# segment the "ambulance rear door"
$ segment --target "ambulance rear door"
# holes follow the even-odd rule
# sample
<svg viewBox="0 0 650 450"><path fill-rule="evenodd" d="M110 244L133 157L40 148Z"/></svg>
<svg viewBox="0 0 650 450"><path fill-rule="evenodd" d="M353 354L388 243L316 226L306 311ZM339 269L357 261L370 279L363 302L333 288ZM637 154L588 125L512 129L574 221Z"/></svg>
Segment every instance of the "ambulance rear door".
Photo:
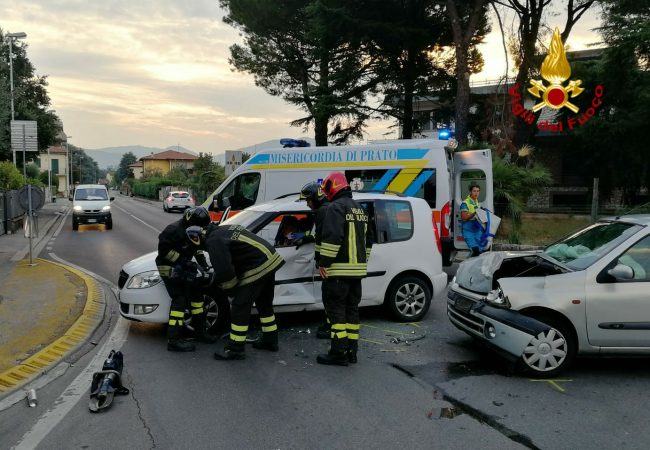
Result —
<svg viewBox="0 0 650 450"><path fill-rule="evenodd" d="M460 216L460 206L468 194L470 185L477 185L480 187L479 204L493 212L494 210L492 161L491 150L486 149L484 150L474 150L457 152L453 154L454 171L453 174L453 225L454 247L459 250L468 248L462 236L462 230Z"/></svg>

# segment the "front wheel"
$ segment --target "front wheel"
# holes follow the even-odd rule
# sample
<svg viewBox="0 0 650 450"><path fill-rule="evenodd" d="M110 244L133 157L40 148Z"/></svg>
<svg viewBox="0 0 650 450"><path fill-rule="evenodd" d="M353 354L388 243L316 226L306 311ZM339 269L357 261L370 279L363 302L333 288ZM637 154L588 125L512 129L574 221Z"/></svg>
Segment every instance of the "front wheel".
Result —
<svg viewBox="0 0 650 450"><path fill-rule="evenodd" d="M403 322L411 322L420 320L427 312L430 306L432 294L428 285L420 278L413 276L403 276L393 281L390 286L384 304L396 320Z"/></svg>
<svg viewBox="0 0 650 450"><path fill-rule="evenodd" d="M521 362L525 371L534 377L539 378L551 378L556 376L568 368L572 363L577 352L577 340L571 328L562 321L552 317L545 317L533 317L551 327L548 331L542 332L532 339L522 354Z"/></svg>
<svg viewBox="0 0 650 450"><path fill-rule="evenodd" d="M230 304L226 295L212 295L204 294L203 297L204 306L203 306L206 317L206 323L205 327L208 332L214 334L226 328L230 321ZM188 311L185 317L185 323L188 329L193 330L191 323L191 316Z"/></svg>

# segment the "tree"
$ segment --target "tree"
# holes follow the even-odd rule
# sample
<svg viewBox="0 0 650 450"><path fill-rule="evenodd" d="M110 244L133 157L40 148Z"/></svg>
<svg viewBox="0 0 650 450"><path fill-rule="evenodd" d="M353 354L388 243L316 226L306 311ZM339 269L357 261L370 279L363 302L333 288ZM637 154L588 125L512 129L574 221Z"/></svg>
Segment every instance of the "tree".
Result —
<svg viewBox="0 0 650 450"><path fill-rule="evenodd" d="M423 120L429 121L429 117L419 117L413 110L414 97L427 97L434 91L438 97L440 92L448 92L453 80L451 76L453 63L440 49L452 44L451 32L445 12L435 0L361 0L353 3L357 9L355 31L359 38L367 40L366 49L374 54L380 62L377 66L377 75L381 80L381 91L379 95L379 106L369 112L378 113L383 117L395 117L401 126L402 138L409 139L421 128Z"/></svg>
<svg viewBox="0 0 650 450"><path fill-rule="evenodd" d="M38 149L43 150L57 142L57 137L61 130L61 123L55 112L50 109L51 103L47 89L47 77L36 75L34 66L27 57L27 45L21 41L16 41L12 45L13 61L14 107L16 120L35 120L38 125ZM10 141L11 100L10 91L10 67L8 63L9 55L9 44L0 28L0 160L12 160Z"/></svg>
<svg viewBox="0 0 650 450"><path fill-rule="evenodd" d="M599 30L608 47L599 63L575 67L579 76L585 79L585 84L594 86L600 83L604 88L601 107L596 115L578 129L573 147L588 174L600 178L601 196L606 196L616 188L621 188L624 204L631 205L643 200L637 197L640 188L650 186L650 153L642 143L650 120L650 0L603 0L603 24ZM592 97L586 97L576 104L584 111Z"/></svg>
<svg viewBox="0 0 650 450"><path fill-rule="evenodd" d="M69 145L69 149L71 161L71 179L72 183L89 184L96 183L101 176L101 172L96 162L93 158L87 155L84 150L73 145Z"/></svg>
<svg viewBox="0 0 650 450"><path fill-rule="evenodd" d="M256 0L220 0L220 4L228 12L223 21L239 30L244 37L244 45L234 45L230 47L231 56L229 61L235 70L252 74L256 84L272 95L281 97L287 102L305 111L307 115L291 122L292 126L314 127L316 145L327 145L330 139L335 143L343 143L352 137L361 137L365 123L369 117L366 101L367 93L376 88L380 80L376 75L377 57L365 47L369 41L359 40L355 33L354 3L343 0L279 0L272 2L263 2Z"/></svg>
<svg viewBox="0 0 650 450"><path fill-rule="evenodd" d="M128 178L133 178L134 176L133 172L129 166L129 165L134 164L137 160L136 156L131 152L126 152L122 157L119 164L118 168L115 173L115 185L120 186L122 182Z"/></svg>
<svg viewBox="0 0 650 450"><path fill-rule="evenodd" d="M202 198L204 198L221 184L225 178L223 166L213 161L212 155L207 153L199 153L199 158L194 161L193 178L193 182L197 187Z"/></svg>
<svg viewBox="0 0 650 450"><path fill-rule="evenodd" d="M474 71L480 71L481 56L476 47L482 40L485 34L489 33L489 27L487 19L487 12L488 0L474 0L470 3L465 0L446 0L446 10L451 23L456 59L456 71L455 136L461 145L467 142L470 101L470 90L469 79L474 67Z"/></svg>

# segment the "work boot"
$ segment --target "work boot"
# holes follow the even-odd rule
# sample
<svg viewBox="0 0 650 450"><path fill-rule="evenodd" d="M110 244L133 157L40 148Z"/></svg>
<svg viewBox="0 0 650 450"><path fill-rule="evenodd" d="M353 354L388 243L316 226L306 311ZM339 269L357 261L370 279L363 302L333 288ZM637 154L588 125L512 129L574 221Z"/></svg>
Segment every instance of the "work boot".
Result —
<svg viewBox="0 0 650 450"><path fill-rule="evenodd" d="M169 339L168 342L168 348L167 346L168 351L181 352L192 352L196 350L195 344L186 340L182 339Z"/></svg>
<svg viewBox="0 0 650 450"><path fill-rule="evenodd" d="M331 335L331 329L330 324L331 323L327 322L323 324L322 324L318 327L316 335L318 339L330 339Z"/></svg>
<svg viewBox="0 0 650 450"><path fill-rule="evenodd" d="M217 360L244 360L246 357L244 346L237 343L230 342L225 345L223 352L215 352L213 357Z"/></svg>
<svg viewBox="0 0 650 450"><path fill-rule="evenodd" d="M331 350L326 354L321 354L317 356L317 362L320 364L329 365L348 366L348 355L344 352Z"/></svg>
<svg viewBox="0 0 650 450"><path fill-rule="evenodd" d="M354 364L356 364L358 360L357 359L358 341L354 340L349 340L349 345L348 349L346 353L347 353L348 362Z"/></svg>
<svg viewBox="0 0 650 450"><path fill-rule="evenodd" d="M254 348L259 349L275 352L279 351L278 338L278 331L272 331L270 332L262 333L261 337L256 340L252 344Z"/></svg>

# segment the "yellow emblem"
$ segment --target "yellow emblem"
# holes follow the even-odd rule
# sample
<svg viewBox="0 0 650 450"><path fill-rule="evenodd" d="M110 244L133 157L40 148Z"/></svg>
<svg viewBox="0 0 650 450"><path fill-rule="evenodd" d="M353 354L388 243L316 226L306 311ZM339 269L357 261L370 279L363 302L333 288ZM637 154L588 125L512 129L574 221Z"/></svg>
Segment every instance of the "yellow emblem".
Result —
<svg viewBox="0 0 650 450"><path fill-rule="evenodd" d="M570 81L567 87L563 87L563 83L570 78L571 72L571 68L566 57L566 52L561 37L559 29L557 27L553 34L549 51L542 64L541 69L541 76L550 83L547 87L541 80L530 80L531 87L527 90L534 96L543 100L532 107L535 112L546 106L558 110L565 106L576 114L580 110L577 106L569 102L569 98L574 98L584 91L580 86L581 80Z"/></svg>

